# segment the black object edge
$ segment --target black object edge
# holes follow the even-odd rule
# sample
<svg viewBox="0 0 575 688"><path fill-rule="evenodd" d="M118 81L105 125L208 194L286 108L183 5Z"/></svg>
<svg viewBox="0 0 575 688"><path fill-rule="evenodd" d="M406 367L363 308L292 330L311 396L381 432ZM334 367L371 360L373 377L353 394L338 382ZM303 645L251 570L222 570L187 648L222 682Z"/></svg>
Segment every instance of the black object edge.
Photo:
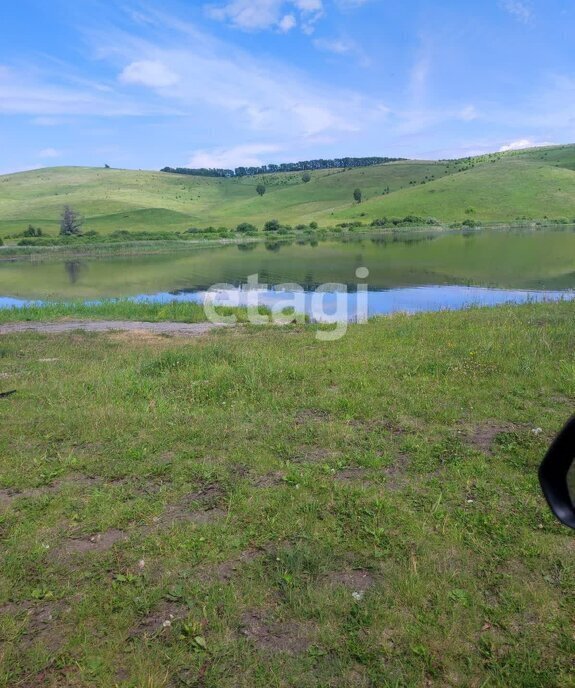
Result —
<svg viewBox="0 0 575 688"><path fill-rule="evenodd" d="M567 476L570 468L575 458L575 415L570 420L556 438L549 449L539 468L539 481L544 495L553 513L561 523L575 530L575 509L568 490Z"/></svg>

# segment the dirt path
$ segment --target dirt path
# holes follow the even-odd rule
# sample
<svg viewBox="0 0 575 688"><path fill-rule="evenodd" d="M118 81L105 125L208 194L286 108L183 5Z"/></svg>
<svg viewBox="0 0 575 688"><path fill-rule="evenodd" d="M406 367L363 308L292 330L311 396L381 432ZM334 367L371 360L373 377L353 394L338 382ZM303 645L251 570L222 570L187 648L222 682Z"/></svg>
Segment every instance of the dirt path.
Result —
<svg viewBox="0 0 575 688"><path fill-rule="evenodd" d="M188 336L196 336L201 335L213 329L226 326L223 324L203 323L153 322L100 320L65 320L56 322L17 322L0 325L0 335L24 332L36 332L50 334L68 333L79 330L91 332L109 332L113 331L142 332L149 334L170 334Z"/></svg>

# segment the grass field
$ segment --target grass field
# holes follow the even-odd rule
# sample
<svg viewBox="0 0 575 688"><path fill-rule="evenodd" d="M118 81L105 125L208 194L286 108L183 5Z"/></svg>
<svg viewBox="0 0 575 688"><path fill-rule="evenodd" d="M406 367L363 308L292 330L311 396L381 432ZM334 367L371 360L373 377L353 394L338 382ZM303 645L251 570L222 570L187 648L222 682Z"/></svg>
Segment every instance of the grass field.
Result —
<svg viewBox="0 0 575 688"><path fill-rule="evenodd" d="M88 168L50 168L0 177L0 237L21 232L31 223L52 234L57 234L59 215L64 204L70 204L87 218L85 229L106 234L116 230L183 231L191 226L226 226L232 228L241 222L250 221L261 227L265 221L274 218L293 225L317 221L322 227L353 219L367 222L385 216L403 216L414 214L450 223L467 220L507 222L526 217L536 219L575 219L575 146L559 146L448 162L408 161L348 170L326 170L314 172L308 184L303 183L300 172L233 179L220 179L153 172ZM355 187L362 189L364 201L360 206L351 200ZM267 186L267 192L261 199L254 190L261 181Z"/></svg>
<svg viewBox="0 0 575 688"><path fill-rule="evenodd" d="M0 391L18 390L0 401L0 656L0 686L197 688L472 686L573 687L574 537L553 520L538 491L536 469L549 441L572 411L575 398L575 303L562 303L388 318L353 327L338 343L318 343L311 326L280 329L242 327L196 339L81 334L3 336L0 345Z"/></svg>

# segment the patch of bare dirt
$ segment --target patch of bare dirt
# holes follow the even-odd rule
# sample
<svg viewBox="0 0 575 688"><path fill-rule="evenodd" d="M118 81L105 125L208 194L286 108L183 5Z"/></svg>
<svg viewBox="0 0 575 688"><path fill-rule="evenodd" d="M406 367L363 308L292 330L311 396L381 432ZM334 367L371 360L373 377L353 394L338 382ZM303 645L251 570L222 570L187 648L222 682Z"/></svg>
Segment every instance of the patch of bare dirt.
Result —
<svg viewBox="0 0 575 688"><path fill-rule="evenodd" d="M252 486L258 488L267 488L280 485L284 483L285 479L285 473L279 471L275 471L267 474L256 477L252 482Z"/></svg>
<svg viewBox="0 0 575 688"><path fill-rule="evenodd" d="M253 548L250 548L227 560L218 564L197 569L194 575L200 580L204 582L225 582L230 581L241 567L256 560L264 555L264 551Z"/></svg>
<svg viewBox="0 0 575 688"><path fill-rule="evenodd" d="M297 412L295 419L295 423L298 425L306 424L312 422L324 422L328 420L331 416L330 412L320 409L304 409Z"/></svg>
<svg viewBox="0 0 575 688"><path fill-rule="evenodd" d="M80 488L93 487L99 485L101 480L97 478L79 475L74 474L58 480L49 485L33 488L18 489L14 488L0 489L0 508L7 508L16 500L21 498L32 499L48 495L56 494L68 486L76 486Z"/></svg>
<svg viewBox="0 0 575 688"><path fill-rule="evenodd" d="M168 334L188 336L196 336L204 334L216 328L228 326L222 323L212 323L206 322L200 323L160 322L116 321L100 320L63 320L55 322L20 322L8 323L0 326L0 335L21 332L37 332L48 334L73 333L77 331L105 333L114 332L128 332L137 337L143 333L147 336L151 334L155 335Z"/></svg>
<svg viewBox="0 0 575 688"><path fill-rule="evenodd" d="M18 683L18 688L59 688L68 687L73 688L82 686L82 682L78 677L79 670L77 666L70 666L60 667L50 666L37 673L37 674Z"/></svg>
<svg viewBox="0 0 575 688"><path fill-rule="evenodd" d="M316 629L313 624L294 621L274 621L269 619L267 614L260 610L249 610L242 617L240 633L254 644L257 649L267 652L294 655L302 654L308 650L311 645L316 634Z"/></svg>
<svg viewBox="0 0 575 688"><path fill-rule="evenodd" d="M25 601L18 603L8 603L0 608L0 614L22 619L25 623L25 628L17 641L20 648L25 649L39 641L49 652L54 653L58 652L66 641L66 634L60 624L72 612L72 605L65 601L54 601L32 602Z"/></svg>
<svg viewBox="0 0 575 688"><path fill-rule="evenodd" d="M162 515L153 520L155 524L165 527L169 527L180 522L189 522L199 524L209 523L225 517L226 513L220 506L224 493L223 489L218 484L211 484L194 493L187 495L176 504L168 505Z"/></svg>
<svg viewBox="0 0 575 688"><path fill-rule="evenodd" d="M485 453L491 454L494 442L498 435L507 432L512 432L518 428L510 423L502 423L494 421L489 421L477 425L468 431L464 433L467 442L476 449Z"/></svg>
<svg viewBox="0 0 575 688"><path fill-rule="evenodd" d="M155 520L156 524L163 527L171 527L179 523L194 523L199 525L213 522L225 518L226 512L218 507L192 510L182 505L169 505L162 515Z"/></svg>
<svg viewBox="0 0 575 688"><path fill-rule="evenodd" d="M296 463L322 463L339 456L339 453L325 448L314 446L303 446L298 447L296 456L291 459Z"/></svg>
<svg viewBox="0 0 575 688"><path fill-rule="evenodd" d="M82 538L67 538L60 546L55 548L52 552L53 557L66 559L77 554L83 554L87 552L104 552L110 550L117 542L125 542L128 538L128 534L124 531L116 529L112 529L88 537Z"/></svg>
<svg viewBox="0 0 575 688"><path fill-rule="evenodd" d="M363 569L348 569L350 570L337 571L328 573L325 577L326 582L330 585L344 587L353 592L362 593L366 591L374 585L375 579L372 573Z"/></svg>
<svg viewBox="0 0 575 688"><path fill-rule="evenodd" d="M350 467L337 472L334 475L334 479L339 482L359 484L368 487L373 483L367 478L368 470L364 468L354 467Z"/></svg>
<svg viewBox="0 0 575 688"><path fill-rule="evenodd" d="M348 421L348 425L361 429L370 433L375 432L385 432L397 437L405 435L410 431L395 421L388 419L375 419L357 420L355 419Z"/></svg>
<svg viewBox="0 0 575 688"><path fill-rule="evenodd" d="M408 454L401 452L396 455L396 456L392 463L388 466L383 469L384 473L389 476L395 476L404 474L409 466L410 458Z"/></svg>
<svg viewBox="0 0 575 688"><path fill-rule="evenodd" d="M189 611L188 606L182 603L166 601L165 600L160 603L137 623L131 630L129 634L129 638L143 637L154 637L160 634L168 634L174 623L187 618Z"/></svg>

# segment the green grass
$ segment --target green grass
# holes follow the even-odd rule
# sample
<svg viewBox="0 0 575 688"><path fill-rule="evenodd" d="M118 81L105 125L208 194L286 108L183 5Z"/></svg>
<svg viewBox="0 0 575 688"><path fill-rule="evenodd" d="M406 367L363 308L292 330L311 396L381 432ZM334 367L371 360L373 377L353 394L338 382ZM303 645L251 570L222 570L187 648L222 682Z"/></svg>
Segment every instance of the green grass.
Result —
<svg viewBox="0 0 575 688"><path fill-rule="evenodd" d="M171 302L164 304L143 301L138 303L122 300L105 300L95 303L78 301L45 303L20 307L0 309L0 324L15 322L47 322L64 319L73 319L136 320L151 322L173 322L192 323L203 322L207 320L202 304ZM234 308L218 307L217 312L224 316L235 314L239 322L248 322L248 310L243 307ZM265 313L270 311L261 305L258 312Z"/></svg>
<svg viewBox="0 0 575 688"><path fill-rule="evenodd" d="M88 168L50 168L0 177L0 237L21 232L31 223L54 235L58 232L58 218L64 204L69 204L86 216L86 228L106 235L116 230L143 231L183 231L192 226L234 227L241 222L252 222L260 227L272 217L293 225L315 221L324 227L349 219L372 220L383 216L430 215L443 222L459 222L470 218L485 222L509 222L521 218L575 219L575 146L559 146L448 162L408 161L348 170L325 170L312 173L312 180L306 185L298 172L248 178L220 179L153 172ZM363 191L364 203L354 205L351 194L357 186ZM254 189L262 180L267 186L267 193L260 198Z"/></svg>
<svg viewBox="0 0 575 688"><path fill-rule="evenodd" d="M575 398L575 303L558 303L379 319L354 328L338 343L318 343L312 327L238 328L197 339L139 338L125 334L13 335L0 342L0 390L17 389L17 394L0 400L0 534L0 686L163 688L175 686L233 687L334 686L573 686L573 535L553 520L538 490L536 469L549 441L572 411Z"/></svg>

